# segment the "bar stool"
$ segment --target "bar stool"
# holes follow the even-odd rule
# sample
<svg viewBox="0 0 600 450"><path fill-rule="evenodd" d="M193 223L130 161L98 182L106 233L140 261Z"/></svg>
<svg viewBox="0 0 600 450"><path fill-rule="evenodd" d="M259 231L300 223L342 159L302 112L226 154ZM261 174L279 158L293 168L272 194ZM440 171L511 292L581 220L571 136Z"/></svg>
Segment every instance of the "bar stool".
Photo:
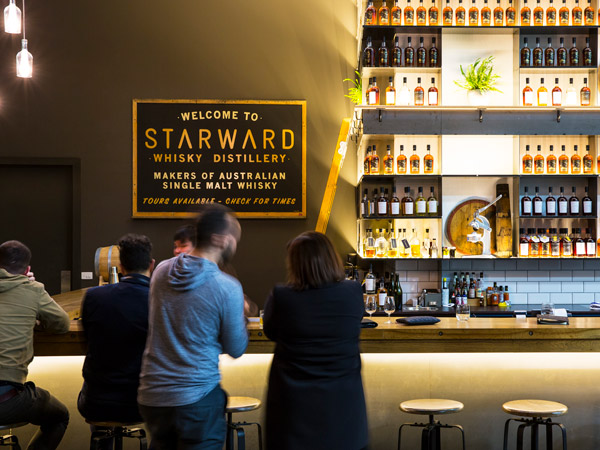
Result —
<svg viewBox="0 0 600 450"><path fill-rule="evenodd" d="M531 427L531 450L537 450L539 446L538 431L540 425L546 426L546 448L549 450L553 449L552 432L552 427L556 426L562 431L562 445L563 450L567 449L566 429L563 424L552 422L551 418L563 415L568 411L567 406L557 402L540 400L517 400L507 402L502 405L502 409L506 412L513 415L522 416L518 419L512 418L508 419L505 424L503 449L507 450L508 440L509 425L511 421L521 422L518 428L517 439L517 450L523 450L523 436L525 428Z"/></svg>
<svg viewBox="0 0 600 450"><path fill-rule="evenodd" d="M457 401L442 399L418 399L402 402L399 406L400 410L407 413L422 415L429 415L429 423L405 423L399 427L398 440L398 450L401 450L401 438L402 428L406 426L423 428L421 442L421 450L441 450L441 439L440 432L441 428L456 428L461 432L462 438L462 448L465 449L465 438L463 428L459 425L446 425L434 420L434 415L448 414L461 411L464 407L462 403Z"/></svg>
<svg viewBox="0 0 600 450"><path fill-rule="evenodd" d="M92 421L86 419L86 423L98 427L102 427L107 429L93 431L91 435L90 450L95 450L100 448L100 443L105 440L110 439L114 439L114 450L123 450L123 438L133 438L139 440L139 446L140 450L147 450L147 442L145 430L139 427L130 428L140 424L139 422L129 423Z"/></svg>
<svg viewBox="0 0 600 450"><path fill-rule="evenodd" d="M262 450L262 430L260 424L255 422L251 423L247 422L233 422L232 417L233 413L238 413L252 411L257 409L261 406L261 402L259 399L248 397L228 397L226 409L228 430L226 440L226 450L233 450L234 446L234 431L237 436L237 450L245 450L245 432L243 427L253 425L257 425L258 434L259 450Z"/></svg>
<svg viewBox="0 0 600 450"><path fill-rule="evenodd" d="M20 422L22 423L8 424L4 425L0 425L0 431L8 430L9 434L0 436L0 446L4 446L9 447L14 450L21 450L18 440L17 436L12 434L12 429L19 428L29 424L26 422Z"/></svg>

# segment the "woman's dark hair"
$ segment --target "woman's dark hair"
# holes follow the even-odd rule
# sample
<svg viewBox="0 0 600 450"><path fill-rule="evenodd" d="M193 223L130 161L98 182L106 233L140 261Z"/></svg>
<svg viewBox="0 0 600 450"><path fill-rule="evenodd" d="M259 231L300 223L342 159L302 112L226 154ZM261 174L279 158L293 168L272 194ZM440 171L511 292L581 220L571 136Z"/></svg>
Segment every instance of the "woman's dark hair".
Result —
<svg viewBox="0 0 600 450"><path fill-rule="evenodd" d="M345 277L341 259L330 240L324 234L313 231L309 231L301 234L288 243L287 265L288 273L288 282L295 290L304 290L312 288L317 288L327 284L342 281Z"/></svg>
<svg viewBox="0 0 600 450"><path fill-rule="evenodd" d="M147 236L135 234L127 234L120 238L118 242L120 263L125 270L129 272L143 272L149 269L152 262L152 245L150 240Z"/></svg>

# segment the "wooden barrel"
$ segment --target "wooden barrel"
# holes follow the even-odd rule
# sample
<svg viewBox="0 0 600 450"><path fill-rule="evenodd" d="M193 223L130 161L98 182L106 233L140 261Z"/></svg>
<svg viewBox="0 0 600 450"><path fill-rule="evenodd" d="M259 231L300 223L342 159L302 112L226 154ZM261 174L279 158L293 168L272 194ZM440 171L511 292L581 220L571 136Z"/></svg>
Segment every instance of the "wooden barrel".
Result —
<svg viewBox="0 0 600 450"><path fill-rule="evenodd" d="M119 256L119 249L117 245L110 245L112 246L101 247L96 250L94 264L96 276L101 277L107 282L110 277L110 269L113 265L118 268L120 263Z"/></svg>

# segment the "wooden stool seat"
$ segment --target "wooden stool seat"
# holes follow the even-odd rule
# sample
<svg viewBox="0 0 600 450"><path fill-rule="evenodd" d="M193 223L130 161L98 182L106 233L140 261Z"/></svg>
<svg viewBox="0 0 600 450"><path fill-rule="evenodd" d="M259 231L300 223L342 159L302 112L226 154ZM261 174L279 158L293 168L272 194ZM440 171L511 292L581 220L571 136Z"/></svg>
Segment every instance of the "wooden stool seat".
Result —
<svg viewBox="0 0 600 450"><path fill-rule="evenodd" d="M251 411L258 409L261 405L261 401L258 399L250 397L228 397L226 409L226 413L235 413Z"/></svg>
<svg viewBox="0 0 600 450"><path fill-rule="evenodd" d="M506 402L502 405L502 409L509 414L526 417L555 417L563 415L568 411L568 407L565 405L557 402L541 400L525 399Z"/></svg>
<svg viewBox="0 0 600 450"><path fill-rule="evenodd" d="M413 414L432 415L448 414L461 411L464 407L462 403L457 401L444 399L416 399L403 402L398 406L402 411Z"/></svg>
<svg viewBox="0 0 600 450"><path fill-rule="evenodd" d="M227 399L226 411L228 432L226 438L226 450L233 450L234 446L234 432L237 437L237 450L245 450L245 432L244 427L251 425L256 425L258 434L259 450L262 450L262 429L259 423L255 422L251 423L247 422L233 422L233 414L252 411L261 407L261 401L258 399L250 397L240 397L232 396Z"/></svg>
<svg viewBox="0 0 600 450"><path fill-rule="evenodd" d="M4 424L0 425L0 430L14 429L17 428L25 426L29 424L28 422L23 422L19 423L9 424Z"/></svg>

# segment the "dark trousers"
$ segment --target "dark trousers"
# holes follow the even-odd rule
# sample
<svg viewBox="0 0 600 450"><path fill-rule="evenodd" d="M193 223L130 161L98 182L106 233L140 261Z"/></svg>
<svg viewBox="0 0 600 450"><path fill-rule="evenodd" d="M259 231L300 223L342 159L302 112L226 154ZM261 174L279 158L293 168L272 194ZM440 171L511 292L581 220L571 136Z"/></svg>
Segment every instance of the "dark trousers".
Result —
<svg viewBox="0 0 600 450"><path fill-rule="evenodd" d="M225 417L226 393L218 386L198 402L189 405L170 407L154 407L139 405L140 412L150 433L152 441L151 447L155 450L221 450L225 441L227 427Z"/></svg>
<svg viewBox="0 0 600 450"><path fill-rule="evenodd" d="M17 389L21 392L16 396L0 404L0 423L7 424L25 422L41 426L28 445L28 450L53 450L57 448L66 430L69 420L69 413L65 405L64 405L47 391L35 386L33 382L28 382Z"/></svg>

